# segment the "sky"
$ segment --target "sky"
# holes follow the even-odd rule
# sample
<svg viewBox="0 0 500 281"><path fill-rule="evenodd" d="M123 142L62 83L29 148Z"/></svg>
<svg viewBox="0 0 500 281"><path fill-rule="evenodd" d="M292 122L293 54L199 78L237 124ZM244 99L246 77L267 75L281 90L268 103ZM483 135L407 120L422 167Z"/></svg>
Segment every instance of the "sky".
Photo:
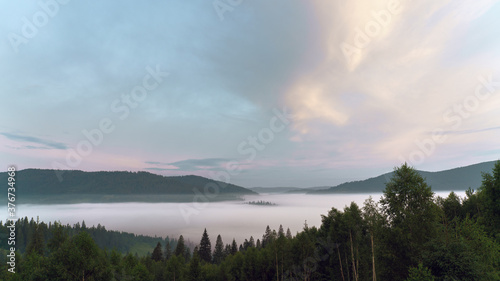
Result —
<svg viewBox="0 0 500 281"><path fill-rule="evenodd" d="M0 80L0 170L13 165L20 169L32 168L95 171L146 171L166 176L193 174L226 181L246 187L267 186L332 186L343 182L368 178L390 171L405 162L421 170L435 171L500 159L500 3L488 0L462 1L354 0L283 0L147 1L85 1L63 0L15 1L0 0Z"/></svg>

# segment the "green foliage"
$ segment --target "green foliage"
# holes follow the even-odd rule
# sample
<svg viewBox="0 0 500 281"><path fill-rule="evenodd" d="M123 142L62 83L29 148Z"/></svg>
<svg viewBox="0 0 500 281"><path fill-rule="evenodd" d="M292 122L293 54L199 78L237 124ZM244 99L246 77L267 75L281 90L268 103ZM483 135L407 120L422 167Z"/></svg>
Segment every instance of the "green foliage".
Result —
<svg viewBox="0 0 500 281"><path fill-rule="evenodd" d="M209 263L212 261L211 244L209 237L207 233L206 229L205 229L202 235L202 237L200 243L199 251L198 253L201 260L205 262Z"/></svg>
<svg viewBox="0 0 500 281"><path fill-rule="evenodd" d="M498 239L500 242L500 161L498 161L493 169L492 173L483 173L483 179L482 184L479 190L481 199L483 203L484 209L484 223L491 233L496 233Z"/></svg>
<svg viewBox="0 0 500 281"><path fill-rule="evenodd" d="M33 254L41 255L41 257L44 253L44 237L45 225L41 225L38 221L34 225L31 238L27 246L26 252L28 255Z"/></svg>
<svg viewBox="0 0 500 281"><path fill-rule="evenodd" d="M185 255L186 250L183 236L181 234L178 240L177 245L175 249L174 254L175 255L179 257L184 257Z"/></svg>
<svg viewBox="0 0 500 281"><path fill-rule="evenodd" d="M383 251L381 262L386 270L381 276L385 279L390 277L403 280L407 274L407 268L417 263L421 256L422 246L425 242L433 238L436 234L435 226L437 222L439 211L438 207L433 200L433 193L430 187L415 169L412 168L405 164L394 170L393 176L387 184L381 201L382 209L388 223L381 238L383 243L388 246Z"/></svg>
<svg viewBox="0 0 500 281"><path fill-rule="evenodd" d="M166 273L165 275L168 281L169 280L181 280L183 274L184 268L184 257L182 256L174 255L167 261L165 269Z"/></svg>
<svg viewBox="0 0 500 281"><path fill-rule="evenodd" d="M166 241L165 250L164 255L165 253L165 259L168 260L172 255L172 251L169 239L168 238L167 236Z"/></svg>
<svg viewBox="0 0 500 281"><path fill-rule="evenodd" d="M159 241L154 249L151 257L152 259L153 260L159 262L157 261L162 261L163 259L162 246L160 242Z"/></svg>
<svg viewBox="0 0 500 281"><path fill-rule="evenodd" d="M204 280L201 269L200 261L200 257L197 251L193 253L193 258L192 258L190 263L189 266L188 278L186 279L189 281L193 281Z"/></svg>
<svg viewBox="0 0 500 281"><path fill-rule="evenodd" d="M53 272L55 272L66 280L79 280L83 279L88 280L106 280L110 278L111 272L109 265L102 251L98 247L92 239L89 234L85 232L81 232L64 243L59 250L54 253L52 257L52 262L54 266Z"/></svg>
<svg viewBox="0 0 500 281"><path fill-rule="evenodd" d="M224 249L224 245L222 241L222 239L220 235L218 235L216 241L215 247L213 255L213 262L216 264L220 264L223 260L225 257Z"/></svg>
<svg viewBox="0 0 500 281"><path fill-rule="evenodd" d="M409 277L405 280L408 281L434 281L435 279L430 270L422 265L420 262L417 267L411 267L409 271Z"/></svg>
<svg viewBox="0 0 500 281"><path fill-rule="evenodd" d="M153 277L151 273L150 273L145 265L141 263L139 263L133 268L132 273L133 280L142 281L153 281Z"/></svg>
<svg viewBox="0 0 500 281"><path fill-rule="evenodd" d="M231 245L231 251L230 253L234 255L235 254L238 252L238 247L236 242L234 238Z"/></svg>

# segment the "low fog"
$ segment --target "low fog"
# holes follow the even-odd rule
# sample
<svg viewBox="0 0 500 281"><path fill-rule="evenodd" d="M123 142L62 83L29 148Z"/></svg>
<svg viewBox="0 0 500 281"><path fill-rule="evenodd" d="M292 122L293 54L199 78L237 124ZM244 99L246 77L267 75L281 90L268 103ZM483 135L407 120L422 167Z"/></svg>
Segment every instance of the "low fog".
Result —
<svg viewBox="0 0 500 281"><path fill-rule="evenodd" d="M103 225L109 230L116 230L146 235L176 238L181 234L187 239L197 244L200 240L205 227L214 246L217 234L220 234L225 244L230 243L234 237L238 245L253 236L255 240L261 239L267 225L278 232L279 224L283 225L285 232L289 227L293 235L302 229L306 220L309 227L315 226L319 227L321 223L321 215L326 214L332 207L342 209L353 201L361 207L370 194L339 194L317 195L293 194L265 194L256 196L246 196L244 201L228 201L202 204L196 203L123 203L81 204L37 205L20 205L18 211L19 217L35 218L39 216L40 221L48 222L59 221L64 224L73 224L84 221L88 227L99 224ZM262 201L260 200L277 204L272 206L249 205L248 201ZM379 200L382 194L371 194L375 202ZM439 192L435 194L445 198L449 192ZM465 192L458 192L458 196L465 197Z"/></svg>

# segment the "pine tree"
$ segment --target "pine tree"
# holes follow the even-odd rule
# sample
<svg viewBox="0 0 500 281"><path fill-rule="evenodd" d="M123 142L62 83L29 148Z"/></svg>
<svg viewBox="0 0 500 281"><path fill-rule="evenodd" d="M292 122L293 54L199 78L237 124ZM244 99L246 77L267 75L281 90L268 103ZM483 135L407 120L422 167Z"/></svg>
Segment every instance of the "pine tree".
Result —
<svg viewBox="0 0 500 281"><path fill-rule="evenodd" d="M151 257L152 259L153 260L159 262L157 261L162 261L163 259L162 246L160 242L159 241L154 249Z"/></svg>
<svg viewBox="0 0 500 281"><path fill-rule="evenodd" d="M205 229L200 242L199 255L200 259L203 261L210 263L212 259L211 250L211 243L208 235L206 229Z"/></svg>
<svg viewBox="0 0 500 281"><path fill-rule="evenodd" d="M184 239L182 235L181 234L178 240L176 248L174 252L174 255L181 257L184 257L185 253L185 248Z"/></svg>
<svg viewBox="0 0 500 281"><path fill-rule="evenodd" d="M164 255L165 253L165 259L167 260L172 256L172 252L169 239L167 236L166 240L165 251Z"/></svg>
<svg viewBox="0 0 500 281"><path fill-rule="evenodd" d="M192 258L189 266L188 279L190 281L194 281L203 280L202 275L200 262L200 258L198 253L196 252L193 253L193 258Z"/></svg>
<svg viewBox="0 0 500 281"><path fill-rule="evenodd" d="M217 238L213 255L213 262L216 264L220 264L224 258L224 245L222 239L220 235L218 235Z"/></svg>
<svg viewBox="0 0 500 281"><path fill-rule="evenodd" d="M253 236L251 236L249 242L249 247L254 248L255 246L255 242Z"/></svg>
<svg viewBox="0 0 500 281"><path fill-rule="evenodd" d="M257 249L260 249L261 248L261 244L260 239L257 239L256 246Z"/></svg>
<svg viewBox="0 0 500 281"><path fill-rule="evenodd" d="M68 235L60 223L56 222L52 225L52 236L47 244L48 247L51 252L54 252L61 247L62 244L68 239Z"/></svg>
<svg viewBox="0 0 500 281"><path fill-rule="evenodd" d="M189 261L191 258L191 254L190 249L189 247L185 247L184 257L186 261Z"/></svg>
<svg viewBox="0 0 500 281"><path fill-rule="evenodd" d="M226 257L230 255L231 255L231 246L230 244L226 244L224 250L224 257Z"/></svg>
<svg viewBox="0 0 500 281"><path fill-rule="evenodd" d="M265 248L271 240L272 238L272 233L270 228L268 224L265 231L265 233L262 239L262 247Z"/></svg>
<svg viewBox="0 0 500 281"><path fill-rule="evenodd" d="M483 177L482 184L479 190L481 200L484 205L484 214L486 227L489 232L494 233L500 233L500 161L497 161L493 169L492 173L483 173L482 176Z"/></svg>
<svg viewBox="0 0 500 281"><path fill-rule="evenodd" d="M31 239L30 239L26 249L26 253L29 255L34 253L39 255L43 255L44 251L44 236L43 229L37 218L37 222L34 225L34 231L32 232Z"/></svg>
<svg viewBox="0 0 500 281"><path fill-rule="evenodd" d="M238 246L234 238L233 239L231 246L231 254L233 255L237 253L238 251Z"/></svg>
<svg viewBox="0 0 500 281"><path fill-rule="evenodd" d="M288 228L287 227L286 238L291 239L292 239L292 235L290 229Z"/></svg>
<svg viewBox="0 0 500 281"><path fill-rule="evenodd" d="M285 235L282 225L280 224L278 232L278 237L284 237Z"/></svg>

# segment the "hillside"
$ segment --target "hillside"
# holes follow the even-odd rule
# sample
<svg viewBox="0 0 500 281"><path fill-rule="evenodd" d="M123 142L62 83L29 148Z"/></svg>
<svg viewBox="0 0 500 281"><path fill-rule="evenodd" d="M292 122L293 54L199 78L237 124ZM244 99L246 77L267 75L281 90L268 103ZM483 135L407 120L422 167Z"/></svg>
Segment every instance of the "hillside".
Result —
<svg viewBox="0 0 500 281"><path fill-rule="evenodd" d="M431 186L433 191L464 191L471 187L472 189L476 189L481 185L482 177L482 172L490 172L493 168L496 162L497 161L491 161L453 169L436 172L418 171L426 180L427 184ZM309 194L340 193L363 193L382 192L385 188L385 183L391 179L393 171L382 175L364 180L344 183L324 190L314 191L307 192Z"/></svg>
<svg viewBox="0 0 500 281"><path fill-rule="evenodd" d="M329 188L327 187L313 187L309 188L289 187L253 187L249 189L260 194L273 193L284 193L288 194L293 193L305 193L309 191L315 190L319 190Z"/></svg>
<svg viewBox="0 0 500 281"><path fill-rule="evenodd" d="M33 169L27 169L16 172L16 193L17 199L24 203L41 202L51 203L56 202L122 202L139 201L152 202L193 201L197 189L203 195L205 186L210 183L216 183L225 188L219 188L219 194L210 199L219 200L234 199L242 195L256 193L242 187L215 181L199 176L180 176L166 177L146 172L125 172L121 171L109 172L86 172L77 170L64 172L63 180L59 181L55 170ZM3 171L0 175L0 182L7 182L7 173ZM213 187L208 190L213 193ZM0 197L7 195L2 193Z"/></svg>

